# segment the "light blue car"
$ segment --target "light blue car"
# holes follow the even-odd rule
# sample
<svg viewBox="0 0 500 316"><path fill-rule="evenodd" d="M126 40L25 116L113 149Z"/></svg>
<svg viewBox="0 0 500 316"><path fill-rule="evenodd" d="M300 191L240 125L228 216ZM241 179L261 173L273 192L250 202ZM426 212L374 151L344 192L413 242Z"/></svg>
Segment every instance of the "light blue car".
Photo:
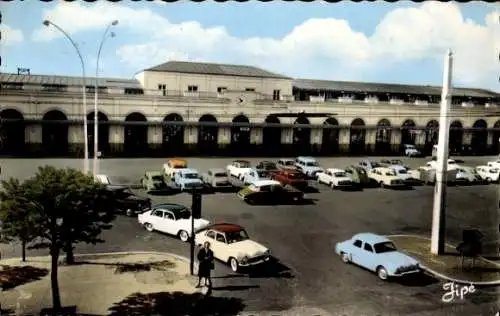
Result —
<svg viewBox="0 0 500 316"><path fill-rule="evenodd" d="M174 178L175 185L182 191L189 190L195 188L203 188L204 184L197 170L193 169L185 168L187 169L179 169L179 171L175 173Z"/></svg>
<svg viewBox="0 0 500 316"><path fill-rule="evenodd" d="M252 168L251 170L244 175L243 180L244 184L247 185L255 183L256 181L267 180L271 180L270 176L269 171Z"/></svg>
<svg viewBox="0 0 500 316"><path fill-rule="evenodd" d="M351 239L335 244L335 251L341 258L344 263L353 263L376 273L381 280L386 280L392 277L400 277L406 275L420 272L420 265L415 259L403 253L398 251L392 241L383 236L378 235L371 233L362 233L354 235Z"/></svg>

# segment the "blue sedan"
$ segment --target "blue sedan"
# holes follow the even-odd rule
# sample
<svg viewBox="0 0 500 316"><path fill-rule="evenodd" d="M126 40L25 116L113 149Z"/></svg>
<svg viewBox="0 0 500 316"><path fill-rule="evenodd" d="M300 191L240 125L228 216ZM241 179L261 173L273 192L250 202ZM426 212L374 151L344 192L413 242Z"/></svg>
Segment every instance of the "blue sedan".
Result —
<svg viewBox="0 0 500 316"><path fill-rule="evenodd" d="M380 279L385 280L391 277L397 277L420 272L420 267L418 262L413 258L405 254L398 251L393 243L385 237L371 233L361 233L355 235L350 239L336 244L335 251L341 258L344 263L353 263L376 273Z"/></svg>

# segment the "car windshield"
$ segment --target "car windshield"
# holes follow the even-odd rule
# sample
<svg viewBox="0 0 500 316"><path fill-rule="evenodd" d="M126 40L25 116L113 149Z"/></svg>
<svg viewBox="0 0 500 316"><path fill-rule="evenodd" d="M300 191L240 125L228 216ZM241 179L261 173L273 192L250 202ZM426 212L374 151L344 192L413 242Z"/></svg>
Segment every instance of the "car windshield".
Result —
<svg viewBox="0 0 500 316"><path fill-rule="evenodd" d="M409 149L414 149L417 148L413 145L406 145L406 148Z"/></svg>
<svg viewBox="0 0 500 316"><path fill-rule="evenodd" d="M176 214L176 218L179 219L190 219L191 217L191 212L189 210L185 209L184 209L180 211L178 211L180 212Z"/></svg>
<svg viewBox="0 0 500 316"><path fill-rule="evenodd" d="M189 179L198 179L199 177L197 173L185 173L184 176L184 178Z"/></svg>
<svg viewBox="0 0 500 316"><path fill-rule="evenodd" d="M226 232L226 235L227 241L229 244L243 241L249 239L249 237L246 231L244 230L239 230L241 231Z"/></svg>
<svg viewBox="0 0 500 316"><path fill-rule="evenodd" d="M266 163L265 163L262 165L264 169L269 170L276 169L276 165L274 163L270 162Z"/></svg>
<svg viewBox="0 0 500 316"><path fill-rule="evenodd" d="M384 175L389 176L395 176L396 174L392 171L388 171L384 173L386 174Z"/></svg>
<svg viewBox="0 0 500 316"><path fill-rule="evenodd" d="M294 161L290 160L286 161L283 161L283 165L288 166L292 166L294 165Z"/></svg>
<svg viewBox="0 0 500 316"><path fill-rule="evenodd" d="M248 162L239 162L240 169L241 168L248 168L250 167L250 163Z"/></svg>
<svg viewBox="0 0 500 316"><path fill-rule="evenodd" d="M257 172L259 177L267 177L269 176L269 172L265 171L259 171Z"/></svg>
<svg viewBox="0 0 500 316"><path fill-rule="evenodd" d="M214 176L217 177L227 177L227 173L223 172L217 172L219 173L215 173Z"/></svg>
<svg viewBox="0 0 500 316"><path fill-rule="evenodd" d="M182 169L186 168L186 166L181 164L180 164L173 165L173 168L176 169Z"/></svg>
<svg viewBox="0 0 500 316"><path fill-rule="evenodd" d="M397 169L397 172L400 174L407 174L407 170L403 168L399 169Z"/></svg>
<svg viewBox="0 0 500 316"><path fill-rule="evenodd" d="M306 166L319 166L319 163L315 161L311 161L313 162L308 162L307 161Z"/></svg>
<svg viewBox="0 0 500 316"><path fill-rule="evenodd" d="M490 173L498 173L499 171L499 169L492 168L494 169L490 169Z"/></svg>
<svg viewBox="0 0 500 316"><path fill-rule="evenodd" d="M334 175L336 177L348 177L347 173L343 172L335 172Z"/></svg>
<svg viewBox="0 0 500 316"><path fill-rule="evenodd" d="M395 245L391 242L382 242L374 245L375 254L376 253L385 253L390 252L397 251L397 249Z"/></svg>
<svg viewBox="0 0 500 316"><path fill-rule="evenodd" d="M163 177L159 175L154 175L156 176L152 176L152 180L156 182L161 182L163 181Z"/></svg>
<svg viewBox="0 0 500 316"><path fill-rule="evenodd" d="M376 162L370 162L372 168L375 168L382 167L382 165L380 163Z"/></svg>

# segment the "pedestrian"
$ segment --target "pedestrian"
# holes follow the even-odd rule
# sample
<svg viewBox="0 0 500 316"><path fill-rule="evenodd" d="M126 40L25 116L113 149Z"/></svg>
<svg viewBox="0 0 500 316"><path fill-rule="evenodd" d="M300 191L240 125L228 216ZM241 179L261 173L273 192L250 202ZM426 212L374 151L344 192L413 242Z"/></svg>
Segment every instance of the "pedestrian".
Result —
<svg viewBox="0 0 500 316"><path fill-rule="evenodd" d="M197 287L201 287L201 281L204 277L205 286L212 287L211 272L214 268L214 257L213 252L210 248L210 244L207 240L199 251L197 257L199 261L199 269L198 274L199 278Z"/></svg>

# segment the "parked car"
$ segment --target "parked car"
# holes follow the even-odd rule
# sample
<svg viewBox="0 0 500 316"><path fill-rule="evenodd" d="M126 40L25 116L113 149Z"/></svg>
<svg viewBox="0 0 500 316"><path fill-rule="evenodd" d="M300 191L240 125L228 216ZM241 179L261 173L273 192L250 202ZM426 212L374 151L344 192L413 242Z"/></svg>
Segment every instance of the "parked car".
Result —
<svg viewBox="0 0 500 316"><path fill-rule="evenodd" d="M258 242L251 240L245 229L241 225L226 223L218 223L210 226L199 232L195 236L195 242L200 247L207 241L211 244L211 248L216 259L228 264L233 272L238 272L243 267L253 266L262 264L270 260L270 250Z"/></svg>
<svg viewBox="0 0 500 316"><path fill-rule="evenodd" d="M232 184L229 178L227 173L225 169L219 168L212 168L214 169L209 169L207 172L202 175L202 181L206 184L207 184L213 188L225 188L232 187Z"/></svg>
<svg viewBox="0 0 500 316"><path fill-rule="evenodd" d="M456 169L457 173L456 176L456 180L458 183L475 184L480 183L484 183L486 182L477 172L475 168L466 166L460 166Z"/></svg>
<svg viewBox="0 0 500 316"><path fill-rule="evenodd" d="M181 169L174 174L174 182L177 187L182 191L189 190L194 188L198 189L204 187L204 183L201 178L201 177L196 169Z"/></svg>
<svg viewBox="0 0 500 316"><path fill-rule="evenodd" d="M323 172L317 173L317 181L320 183L325 184L329 186L333 189L351 189L356 185L351 178L348 173L341 169L333 168L328 168Z"/></svg>
<svg viewBox="0 0 500 316"><path fill-rule="evenodd" d="M357 164L362 168L366 170L367 172L375 168L383 167L381 164L373 160L362 160Z"/></svg>
<svg viewBox="0 0 500 316"><path fill-rule="evenodd" d="M382 280L386 280L392 277L401 277L407 275L421 272L420 264L417 260L403 253L398 251L394 243L385 237L371 233L361 233L354 235L351 239L335 244L335 251L341 258L344 263L353 263L364 268L377 273L377 276Z"/></svg>
<svg viewBox="0 0 500 316"><path fill-rule="evenodd" d="M239 180L243 180L243 176L249 171L250 171L252 167L249 161L243 160L236 160L226 167L226 168L228 175L234 177L238 178Z"/></svg>
<svg viewBox="0 0 500 316"><path fill-rule="evenodd" d="M408 172L408 170L406 167L399 165L392 165L388 167L390 169L400 178L408 185L412 186L413 185L418 185L422 183L422 182L419 177L414 177L412 173Z"/></svg>
<svg viewBox="0 0 500 316"><path fill-rule="evenodd" d="M435 184L436 180L436 171L434 168L427 166L421 166L415 170L413 169L409 169L408 172L412 177L417 179L422 183L427 185L430 184Z"/></svg>
<svg viewBox="0 0 500 316"><path fill-rule="evenodd" d="M108 176L103 174L96 174L94 177L95 182L106 185L110 185L111 184L110 180Z"/></svg>
<svg viewBox="0 0 500 316"><path fill-rule="evenodd" d="M482 166L477 166L476 169L477 173L485 180L488 182L498 182L500 177L500 168L481 165Z"/></svg>
<svg viewBox="0 0 500 316"><path fill-rule="evenodd" d="M492 161L487 162L487 166L490 167L492 167L500 169L500 156L499 159Z"/></svg>
<svg viewBox="0 0 500 316"><path fill-rule="evenodd" d="M270 171L274 171L278 170L278 168L277 164L271 161L260 161L255 167L255 169L260 170Z"/></svg>
<svg viewBox="0 0 500 316"><path fill-rule="evenodd" d="M300 156L296 158L295 163L297 170L301 172L308 177L314 178L316 177L316 173L324 171L323 170L323 169L317 161L312 157Z"/></svg>
<svg viewBox="0 0 500 316"><path fill-rule="evenodd" d="M447 168L448 170L455 169L458 167L458 162L453 159L448 159L447 162ZM428 162L427 161L426 166L436 169L437 167L437 160L432 160Z"/></svg>
<svg viewBox="0 0 500 316"><path fill-rule="evenodd" d="M303 174L298 171L288 170L284 170L280 171L270 172L270 178L279 182L283 185L288 185L296 188L302 190L306 190L309 185L308 181Z"/></svg>
<svg viewBox="0 0 500 316"><path fill-rule="evenodd" d="M165 183L165 178L164 174L160 171L147 171L143 176L140 181L143 188L148 192L160 192L169 190L169 188L166 182Z"/></svg>
<svg viewBox="0 0 500 316"><path fill-rule="evenodd" d="M143 226L149 231L157 231L179 237L180 240L187 242L193 234L191 227L191 213L189 209L182 205L165 203L163 204L156 205L150 210L138 215L138 223ZM195 233L209 225L209 221L205 219L194 219L194 231Z"/></svg>
<svg viewBox="0 0 500 316"><path fill-rule="evenodd" d="M186 160L182 159L169 159L163 166L163 170L165 175L169 181L173 179L176 172L182 169L184 169L188 168L188 164Z"/></svg>
<svg viewBox="0 0 500 316"><path fill-rule="evenodd" d="M384 167L387 167L395 165L402 166L408 169L410 168L405 164L403 162L401 159L383 159L380 161L380 165Z"/></svg>
<svg viewBox="0 0 500 316"><path fill-rule="evenodd" d="M116 212L122 214L129 216L133 216L137 214L141 213L147 210L151 207L151 199L144 197L139 196L135 194L131 191L129 187L123 186L117 186L109 185L105 187L113 194L115 201Z"/></svg>
<svg viewBox="0 0 500 316"><path fill-rule="evenodd" d="M300 202L304 197L303 192L289 186L283 186L280 182L273 180L264 180L262 181L258 181L244 188L237 193L237 196L244 201L249 204L276 203L276 204L294 202Z"/></svg>
<svg viewBox="0 0 500 316"><path fill-rule="evenodd" d="M404 155L410 157L421 157L422 155L422 153L412 144L402 144L402 148L403 152Z"/></svg>
<svg viewBox="0 0 500 316"><path fill-rule="evenodd" d="M372 179L382 187L397 188L402 188L408 185L398 176L396 174L392 169L383 167L382 167L372 169L368 172L368 176Z"/></svg>
<svg viewBox="0 0 500 316"><path fill-rule="evenodd" d="M367 173L365 169L360 166L348 166L350 167L346 167L344 171L349 175L352 180L357 186L362 188L367 187L369 187L373 185L373 181L369 178Z"/></svg>
<svg viewBox="0 0 500 316"><path fill-rule="evenodd" d="M296 170L295 161L294 159L284 158L282 158L278 160L277 165L278 169L281 170Z"/></svg>
<svg viewBox="0 0 500 316"><path fill-rule="evenodd" d="M270 172L262 169L260 169L253 168L243 176L243 179L244 185L248 185L253 183L257 181L266 180L270 180L271 178Z"/></svg>

